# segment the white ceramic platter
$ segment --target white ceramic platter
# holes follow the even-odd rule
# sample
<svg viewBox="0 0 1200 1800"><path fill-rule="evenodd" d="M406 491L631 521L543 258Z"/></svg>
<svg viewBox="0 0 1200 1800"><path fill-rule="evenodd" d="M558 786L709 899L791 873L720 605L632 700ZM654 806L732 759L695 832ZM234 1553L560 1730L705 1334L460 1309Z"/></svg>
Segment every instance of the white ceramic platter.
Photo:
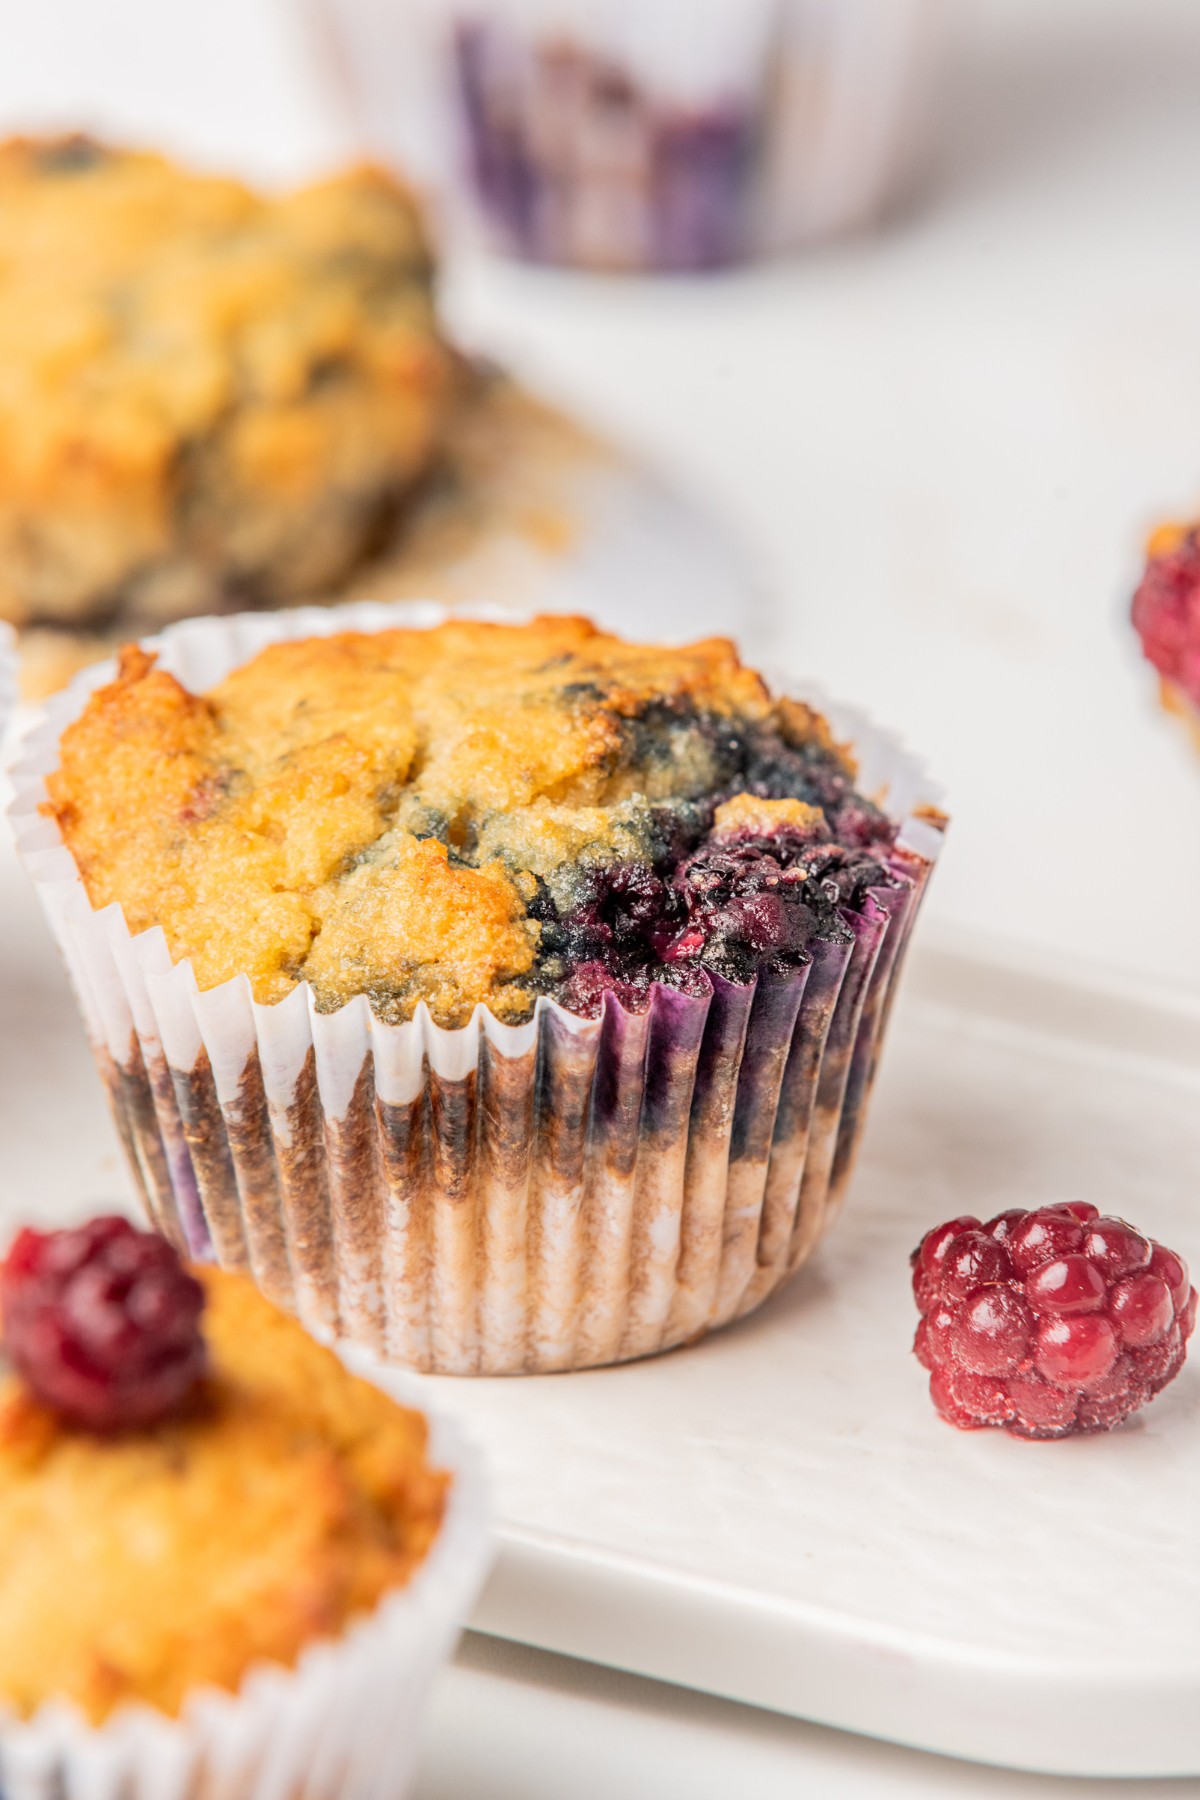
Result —
<svg viewBox="0 0 1200 1800"><path fill-rule="evenodd" d="M757 1318L684 1352L619 1369L534 1379L429 1382L442 1410L457 1411L490 1455L502 1529L500 1563L473 1622L482 1630L927 1749L1065 1775L1200 1774L1200 1561L1194 1539L1200 1480L1200 1358L1148 1412L1112 1437L1030 1445L993 1432L960 1435L936 1419L909 1347L914 1322L906 1255L922 1229L948 1215L1083 1196L1129 1216L1200 1263L1200 1010L943 943L917 951L892 1031L863 1158L844 1218L811 1269ZM0 853L0 1224L64 1219L129 1194L101 1097L53 952L16 868Z"/></svg>
<svg viewBox="0 0 1200 1800"><path fill-rule="evenodd" d="M503 1528L501 1560L474 1623L491 1632L922 1748L1059 1774L1200 1775L1200 1558L1195 1535L1200 1481L1200 1357L1146 1413L1110 1437L1028 1444L998 1432L958 1433L935 1417L909 1346L915 1321L906 1255L924 1228L947 1216L1081 1196L1134 1219L1200 1264L1200 1009L1151 1005L1135 993L1077 985L1032 965L925 947L915 955L884 1064L862 1162L842 1221L813 1265L759 1316L690 1350L622 1369L529 1380L434 1382L440 1404L460 1410L491 1455Z"/></svg>

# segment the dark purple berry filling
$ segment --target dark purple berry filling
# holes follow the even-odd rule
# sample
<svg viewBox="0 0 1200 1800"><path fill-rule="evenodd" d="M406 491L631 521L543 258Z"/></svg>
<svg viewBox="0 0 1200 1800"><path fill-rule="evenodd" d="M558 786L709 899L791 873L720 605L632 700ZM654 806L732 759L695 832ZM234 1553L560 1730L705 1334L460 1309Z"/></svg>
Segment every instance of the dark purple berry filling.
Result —
<svg viewBox="0 0 1200 1800"><path fill-rule="evenodd" d="M895 883L887 862L897 833L894 823L855 790L847 766L834 749L816 740L795 748L770 729L655 710L632 724L642 765L670 756L673 728L707 735L713 763L725 780L716 792L655 809L655 845L646 861L619 860L574 871L567 905L541 881L528 909L541 925L539 986L575 1013L596 1017L608 990L633 1011L644 1006L655 981L697 995L710 992L710 974L744 985L762 968L802 964L813 942L851 940L842 911L861 907L868 889Z"/></svg>

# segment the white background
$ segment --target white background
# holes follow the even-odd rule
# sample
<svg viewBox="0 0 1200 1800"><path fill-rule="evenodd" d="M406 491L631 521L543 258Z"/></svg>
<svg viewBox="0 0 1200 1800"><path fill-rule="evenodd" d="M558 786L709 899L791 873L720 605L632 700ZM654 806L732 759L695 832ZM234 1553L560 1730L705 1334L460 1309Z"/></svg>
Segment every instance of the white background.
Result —
<svg viewBox="0 0 1200 1800"><path fill-rule="evenodd" d="M1200 13L1195 0L958 0L924 189L882 235L744 274L697 283L584 280L469 261L448 272L446 304L462 335L650 454L733 521L777 598L768 649L901 727L948 781L957 823L930 902L935 917L1139 972L1168 986L1200 983L1200 937L1187 916L1200 886L1199 769L1155 704L1122 615L1145 528L1163 513L1200 504ZM607 1800L607 1796L974 1796L984 1800L1111 1791L967 1769L476 1641L441 1694L420 1800ZM286 1L0 0L0 124L87 123L277 179L310 171L349 147L350 133ZM1200 1783L1128 1785L1130 1796L1200 1794Z"/></svg>

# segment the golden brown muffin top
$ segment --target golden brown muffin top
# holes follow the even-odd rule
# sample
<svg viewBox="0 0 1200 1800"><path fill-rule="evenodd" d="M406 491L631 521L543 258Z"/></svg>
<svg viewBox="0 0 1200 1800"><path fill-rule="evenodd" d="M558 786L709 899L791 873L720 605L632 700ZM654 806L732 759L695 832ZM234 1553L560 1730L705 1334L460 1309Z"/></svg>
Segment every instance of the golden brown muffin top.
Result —
<svg viewBox="0 0 1200 1800"><path fill-rule="evenodd" d="M245 499L303 505L330 490L350 490L390 454L399 480L427 462L433 421L448 405L454 359L436 334L427 246L413 197L387 173L363 166L281 196L255 192L238 181L185 170L162 157L66 138L0 143L0 518L19 514L5 526L6 558L22 568L20 525L36 551L17 594L0 589L0 613L21 620L104 607L107 580L113 595L180 549L219 572L253 571L264 555L254 536L267 530Z"/></svg>
<svg viewBox="0 0 1200 1800"><path fill-rule="evenodd" d="M314 1638L335 1635L411 1576L438 1532L448 1478L428 1464L425 1420L347 1372L336 1356L262 1298L246 1278L206 1268L195 1271L206 1287L211 1374L179 1418L123 1437L99 1438L64 1425L13 1378L0 1387L0 1699L26 1717L51 1698L71 1700L95 1723L131 1699L176 1715L190 1692L206 1684L235 1691L251 1664L264 1660L291 1665Z"/></svg>
<svg viewBox="0 0 1200 1800"><path fill-rule="evenodd" d="M284 481L272 453L289 409L303 403L315 369L350 361L386 377L411 373L430 360L433 324L428 251L413 198L390 175L364 166L279 197L257 193L236 180L187 171L158 155L102 147L83 139L13 140L0 144L0 475L34 492L43 478L60 483L65 452L72 451L74 486L99 493L119 468L145 474L216 425L235 403L257 405L257 423L245 426L240 451L249 474L271 470ZM387 279L407 268L410 281Z"/></svg>
<svg viewBox="0 0 1200 1800"><path fill-rule="evenodd" d="M406 1019L423 998L440 1024L462 1024L479 1001L508 1021L527 1017L537 992L549 992L547 923L570 913L587 872L609 865L656 866L682 833L696 837L760 766L769 771L726 828L758 822L784 767L784 798L767 823L829 836L808 779L814 770L841 796L853 774L815 713L772 696L724 638L675 649L626 643L577 618L555 617L518 627L454 621L433 629L341 635L274 644L203 695L192 694L139 649L125 651L116 681L97 692L63 736L49 801L95 906L120 902L132 932L161 924L173 957L191 957L202 989L244 971L259 1001L277 1000L306 978L324 1010L365 992L385 1019Z"/></svg>

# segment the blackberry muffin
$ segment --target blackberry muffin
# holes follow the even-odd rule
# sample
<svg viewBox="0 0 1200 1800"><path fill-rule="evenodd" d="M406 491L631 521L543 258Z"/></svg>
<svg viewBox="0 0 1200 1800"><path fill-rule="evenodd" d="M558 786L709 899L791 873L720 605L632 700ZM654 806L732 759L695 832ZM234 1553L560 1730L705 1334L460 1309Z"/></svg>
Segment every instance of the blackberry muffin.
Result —
<svg viewBox="0 0 1200 1800"><path fill-rule="evenodd" d="M411 1730L411 1712L446 1649L480 1554L464 1544L450 1475L430 1461L426 1420L358 1377L238 1276L212 1268L185 1268L162 1238L137 1231L121 1217L101 1217L71 1231L19 1233L0 1272L5 1348L13 1369L0 1385L0 1768L5 1794L97 1792L83 1780L89 1759L116 1761L120 1793L141 1800L183 1790L183 1766L199 1792L220 1771L229 1800L341 1793L354 1761L356 1732L385 1754L389 1705ZM433 1551L448 1531L461 1566L448 1577ZM350 1691L369 1696L381 1710L368 1730ZM397 1792L394 1764L375 1774L382 1791ZM303 1745L303 1767L285 1771Z"/></svg>
<svg viewBox="0 0 1200 1800"><path fill-rule="evenodd" d="M340 581L372 547L434 461L455 389L456 361L439 336L434 313L431 258L413 199L392 177L366 167L277 198L255 193L238 182L185 171L160 157L73 138L11 140L0 146L0 616L20 626L102 629L117 617L144 628L200 610L282 603Z"/></svg>
<svg viewBox="0 0 1200 1800"><path fill-rule="evenodd" d="M1181 720L1200 749L1200 526L1168 524L1153 532L1147 546L1147 566L1133 600L1132 621L1146 657L1159 674L1161 702L1166 710Z"/></svg>
<svg viewBox="0 0 1200 1800"><path fill-rule="evenodd" d="M131 648L110 685L67 704L49 775L22 782L16 822L50 814L79 887L53 914L74 967L97 953L73 935L118 906L133 957L122 954L133 1029L90 1019L122 1129L154 1215L175 1238L252 1270L272 1295L324 1328L345 1330L404 1360L439 1369L530 1369L616 1360L678 1343L757 1305L814 1247L848 1176L898 961L939 839L941 815L905 818L922 793L911 763L868 733L877 798L857 785L855 758L809 705L773 693L722 638L678 648L629 644L571 617L311 635L314 614L248 658L218 621L181 628L165 661ZM189 651L197 668L229 670L203 693L188 685Z"/></svg>

